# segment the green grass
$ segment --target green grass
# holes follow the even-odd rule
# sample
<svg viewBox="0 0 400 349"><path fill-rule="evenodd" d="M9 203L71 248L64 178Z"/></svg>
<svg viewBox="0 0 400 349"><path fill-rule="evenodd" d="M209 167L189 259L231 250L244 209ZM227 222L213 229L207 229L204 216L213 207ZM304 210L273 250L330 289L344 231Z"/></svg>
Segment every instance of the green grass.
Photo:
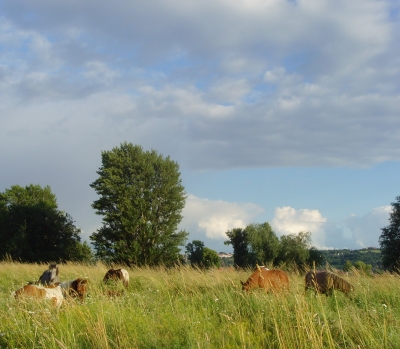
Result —
<svg viewBox="0 0 400 349"><path fill-rule="evenodd" d="M49 302L27 299L18 302L9 295L30 280L36 280L48 266L1 262L0 270L0 348L223 348L400 348L400 277L387 274L372 277L361 275L353 275L347 278L355 287L355 291L350 298L337 291L332 297L316 295L311 290L304 294L303 274L290 273L290 292L283 294L266 294L259 289L245 295L241 290L240 280L246 281L251 272L229 270L215 270L201 271L188 268L164 269L128 269L130 276L130 288L117 297L109 298L106 294L107 289L102 283L102 279L108 268L101 264L94 266L70 264L60 266L60 278L65 280L89 276L89 293L83 304L73 301L65 302L60 309L55 309Z"/></svg>

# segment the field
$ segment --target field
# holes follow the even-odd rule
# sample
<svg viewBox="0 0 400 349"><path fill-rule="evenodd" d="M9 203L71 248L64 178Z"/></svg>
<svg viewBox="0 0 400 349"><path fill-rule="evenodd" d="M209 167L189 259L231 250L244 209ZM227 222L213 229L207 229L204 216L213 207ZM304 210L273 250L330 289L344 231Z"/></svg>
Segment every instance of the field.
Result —
<svg viewBox="0 0 400 349"><path fill-rule="evenodd" d="M88 276L90 282L88 296L83 304L73 301L65 302L60 309L55 309L50 303L30 300L17 301L9 295L30 280L36 280L48 265L32 265L9 262L0 262L0 348L206 348L400 348L400 277L387 274L372 277L356 274L345 278L356 287L350 298L338 291L331 297L316 295L311 290L304 294L303 273L290 272L290 293L275 295L257 291L245 294L241 291L240 280L245 281L251 271L237 271L229 269L201 271L184 267L173 269L128 269L130 276L130 285L127 292L117 286L112 291L120 296L107 297L107 290L101 281L108 268L101 264L93 266L74 264L60 265L60 279L65 280Z"/></svg>

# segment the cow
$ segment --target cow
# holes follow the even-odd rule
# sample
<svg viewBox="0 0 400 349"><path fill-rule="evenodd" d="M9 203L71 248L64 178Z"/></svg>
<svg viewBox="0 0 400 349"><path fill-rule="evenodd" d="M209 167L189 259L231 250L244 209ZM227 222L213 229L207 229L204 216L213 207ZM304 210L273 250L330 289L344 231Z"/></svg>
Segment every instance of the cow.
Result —
<svg viewBox="0 0 400 349"><path fill-rule="evenodd" d="M312 288L315 290L315 294L319 293L328 295L332 295L333 290L339 290L347 295L355 289L351 284L339 276L325 270L320 270L314 271L312 270L307 273L305 277L305 291L310 288Z"/></svg>
<svg viewBox="0 0 400 349"><path fill-rule="evenodd" d="M78 278L74 280L65 281L61 282L60 285L63 291L63 294L65 298L69 296L74 298L78 298L81 302L82 300L83 302L85 295L86 297L88 280L85 278Z"/></svg>
<svg viewBox="0 0 400 349"><path fill-rule="evenodd" d="M47 299L51 300L54 306L60 307L64 299L63 291L59 283L49 286L44 286L38 285L28 284L17 290L11 294L17 299L24 297L39 299Z"/></svg>
<svg viewBox="0 0 400 349"><path fill-rule="evenodd" d="M39 277L38 284L46 286L55 284L59 282L60 282L59 275L58 277L59 271L57 264L50 264L48 270L44 271L42 275Z"/></svg>
<svg viewBox="0 0 400 349"><path fill-rule="evenodd" d="M263 289L267 292L276 292L289 289L289 279L287 274L281 270L275 269L270 270L264 267L257 267L250 277L248 278L246 282L241 282L242 286L242 290L248 291L253 288L257 288L258 287Z"/></svg>
<svg viewBox="0 0 400 349"><path fill-rule="evenodd" d="M128 288L129 284L129 274L127 270L123 269L109 269L105 275L103 279L104 284L109 282L109 280L120 281L118 280L122 281L123 284L125 288Z"/></svg>

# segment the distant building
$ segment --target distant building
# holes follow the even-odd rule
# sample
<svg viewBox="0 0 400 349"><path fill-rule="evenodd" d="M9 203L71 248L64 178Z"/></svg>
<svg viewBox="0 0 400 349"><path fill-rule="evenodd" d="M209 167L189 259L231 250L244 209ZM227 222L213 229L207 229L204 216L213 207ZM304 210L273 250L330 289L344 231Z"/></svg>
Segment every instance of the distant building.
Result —
<svg viewBox="0 0 400 349"><path fill-rule="evenodd" d="M233 257L233 254L229 253L222 252L218 253L218 256L221 258L228 258Z"/></svg>

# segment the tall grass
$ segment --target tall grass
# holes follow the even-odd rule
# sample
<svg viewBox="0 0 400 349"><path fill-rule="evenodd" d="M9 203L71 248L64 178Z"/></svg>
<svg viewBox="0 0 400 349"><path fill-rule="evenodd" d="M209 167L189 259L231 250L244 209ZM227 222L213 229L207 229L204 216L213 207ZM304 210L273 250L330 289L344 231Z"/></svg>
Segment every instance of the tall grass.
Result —
<svg viewBox="0 0 400 349"><path fill-rule="evenodd" d="M239 280L245 281L251 271L217 270L204 271L182 267L174 269L146 268L128 269L130 276L130 285L128 290L119 289L116 297L107 297L107 288L102 283L102 279L108 268L101 264L93 266L70 264L60 265L60 279L65 280L88 276L90 282L88 295L83 304L72 301L65 302L60 309L56 309L48 302L29 299L17 301L9 295L30 280L36 280L48 266L1 262L0 267L0 348L238 348L400 348L400 277L387 274L373 277L358 274L345 278L355 286L355 291L350 298L337 291L332 297L316 295L311 291L304 292L304 274L290 272L290 292L282 294L266 294L259 289L244 295Z"/></svg>

